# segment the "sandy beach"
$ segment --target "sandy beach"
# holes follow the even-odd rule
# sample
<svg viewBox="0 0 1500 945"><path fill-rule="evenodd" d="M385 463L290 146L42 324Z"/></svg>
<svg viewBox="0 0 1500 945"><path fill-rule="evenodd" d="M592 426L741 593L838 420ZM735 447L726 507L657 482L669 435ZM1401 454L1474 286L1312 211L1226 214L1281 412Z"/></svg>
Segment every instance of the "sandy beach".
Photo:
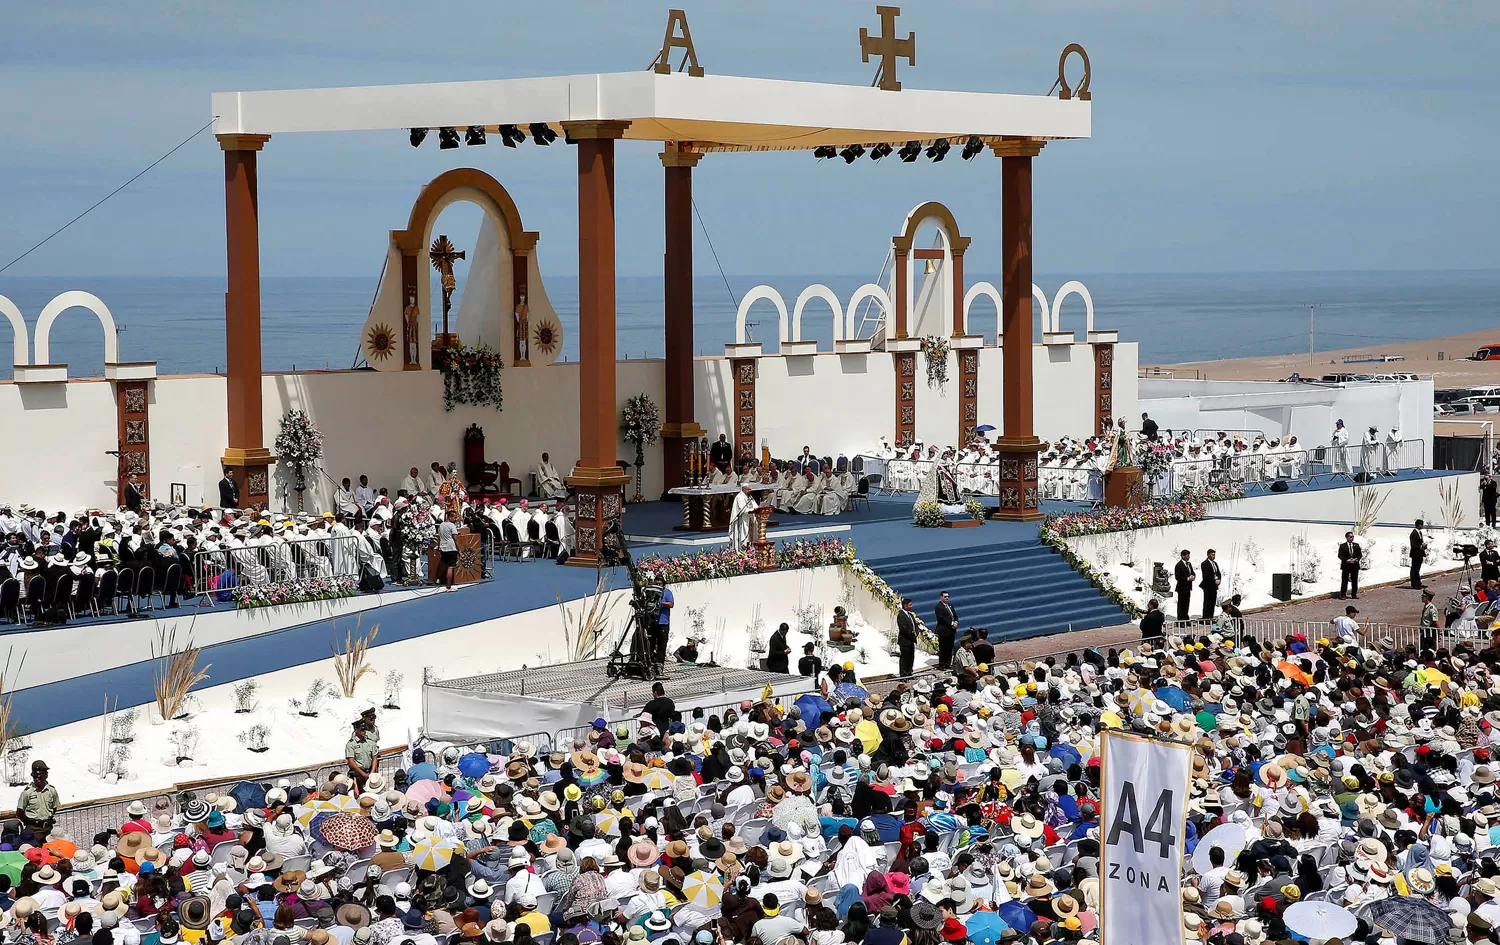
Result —
<svg viewBox="0 0 1500 945"><path fill-rule="evenodd" d="M1411 342L1385 343L1328 351L1318 351L1311 362L1307 353L1178 363L1141 363L1141 371L1218 380L1279 380L1296 372L1305 377L1318 377L1328 373L1379 373L1406 372L1433 376L1437 389L1500 384L1500 361L1479 362L1466 360L1476 349L1490 342L1500 343L1500 326L1493 330ZM1344 357L1367 357L1398 354L1406 360L1397 362L1344 364Z"/></svg>

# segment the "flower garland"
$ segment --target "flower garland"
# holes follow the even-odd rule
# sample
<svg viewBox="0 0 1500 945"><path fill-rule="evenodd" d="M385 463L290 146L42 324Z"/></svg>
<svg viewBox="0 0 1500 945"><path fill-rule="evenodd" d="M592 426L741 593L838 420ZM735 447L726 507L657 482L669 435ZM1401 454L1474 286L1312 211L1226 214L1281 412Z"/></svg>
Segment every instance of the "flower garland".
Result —
<svg viewBox="0 0 1500 945"><path fill-rule="evenodd" d="M1138 619L1144 611L1117 586L1107 572L1096 569L1070 548L1061 535L1044 524L1039 534L1042 542L1061 555L1066 562L1078 573L1091 583L1101 594L1113 604L1120 607L1133 619Z"/></svg>
<svg viewBox="0 0 1500 945"><path fill-rule="evenodd" d="M897 592L864 561L853 557L851 545L851 558L843 564L844 571L851 575L880 603L894 615L901 610L902 595ZM915 613L918 629L918 644L926 653L937 653L937 640L934 634Z"/></svg>
<svg viewBox="0 0 1500 945"><path fill-rule="evenodd" d="M501 380L502 358L499 352L482 343L475 346L460 345L446 350L442 366L445 411L451 411L459 404L490 406L497 410L503 410L503 394Z"/></svg>
<svg viewBox="0 0 1500 945"><path fill-rule="evenodd" d="M920 340L920 349L924 357L928 388L945 388L948 380L948 357L950 346L949 340L940 336L926 336Z"/></svg>
<svg viewBox="0 0 1500 945"><path fill-rule="evenodd" d="M323 435L305 411L295 408L284 414L280 421L280 426L274 445L278 462L291 468L296 477L299 490L305 484L308 474L316 470L320 463L323 450Z"/></svg>
<svg viewBox="0 0 1500 945"><path fill-rule="evenodd" d="M315 578L301 581L290 581L264 585L237 587L232 590L232 598L237 608L247 609L274 606L284 604L340 599L353 596L359 592L355 577L345 575Z"/></svg>
<svg viewBox="0 0 1500 945"><path fill-rule="evenodd" d="M752 549L741 551L725 549L668 556L650 555L637 562L639 569L647 573L648 579L670 585L694 581L725 579L764 571L758 553ZM776 570L793 570L843 564L853 558L853 545L837 539L810 539L778 543L775 548Z"/></svg>
<svg viewBox="0 0 1500 945"><path fill-rule="evenodd" d="M1125 530L1160 527L1201 520L1207 513L1203 502L1194 496L1171 501L1155 501L1128 507L1106 507L1085 512L1050 515L1042 526L1043 537L1050 532L1060 539Z"/></svg>
<svg viewBox="0 0 1500 945"><path fill-rule="evenodd" d="M624 440L635 448L636 485L633 501L642 501L641 484L641 471L644 464L644 448L657 441L661 425L657 406L648 394L641 393L628 398L622 410L621 423Z"/></svg>
<svg viewBox="0 0 1500 945"><path fill-rule="evenodd" d="M944 515L942 510L935 501L918 502L913 508L913 523L918 527L929 528L942 527L944 523Z"/></svg>

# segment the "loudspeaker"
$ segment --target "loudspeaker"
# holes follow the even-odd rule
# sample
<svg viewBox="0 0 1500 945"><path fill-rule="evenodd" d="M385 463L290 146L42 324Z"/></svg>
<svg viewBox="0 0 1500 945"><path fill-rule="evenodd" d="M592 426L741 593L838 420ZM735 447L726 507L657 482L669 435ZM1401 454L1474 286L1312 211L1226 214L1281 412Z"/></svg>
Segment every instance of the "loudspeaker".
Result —
<svg viewBox="0 0 1500 945"><path fill-rule="evenodd" d="M1375 481L1377 477L1372 473L1363 471L1351 477L1354 483L1366 483Z"/></svg>
<svg viewBox="0 0 1500 945"><path fill-rule="evenodd" d="M1285 602L1290 600L1292 596L1292 575L1288 573L1272 573L1271 578L1271 595L1278 600Z"/></svg>
<svg viewBox="0 0 1500 945"><path fill-rule="evenodd" d="M1285 492L1289 491L1289 485L1287 481L1279 479L1272 482L1268 489L1272 492Z"/></svg>

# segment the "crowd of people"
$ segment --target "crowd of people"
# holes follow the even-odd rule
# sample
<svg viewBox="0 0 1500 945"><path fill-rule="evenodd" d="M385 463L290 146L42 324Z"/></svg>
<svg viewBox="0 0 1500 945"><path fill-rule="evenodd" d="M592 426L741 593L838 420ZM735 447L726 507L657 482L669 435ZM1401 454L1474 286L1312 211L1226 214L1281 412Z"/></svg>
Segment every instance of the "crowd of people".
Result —
<svg viewBox="0 0 1500 945"><path fill-rule="evenodd" d="M356 723L345 770L323 783L284 781L195 798L158 811L135 802L117 827L83 839L55 826L59 796L41 762L19 804L23 827L4 839L25 856L17 882L0 881L5 941L22 945L158 945L240 938L255 945L431 945L435 942L718 945L913 945L1078 942L1099 936L1099 734L1117 729L1192 746L1192 774L1186 823L1182 942L1231 945L1313 941L1288 915L1293 904L1321 899L1354 915L1346 942L1500 942L1500 774L1490 755L1500 737L1500 643L1435 650L1336 635L1261 643L1215 634L1159 638L1132 649L1000 665L950 658L952 670L901 680L883 694L846 686L787 705L748 701L720 713L680 712L660 690L638 719L596 721L586 734L559 745L510 744L507 751L415 750L395 767L379 761L373 708ZM1396 897L1441 917L1437 936L1385 928L1383 902Z"/></svg>

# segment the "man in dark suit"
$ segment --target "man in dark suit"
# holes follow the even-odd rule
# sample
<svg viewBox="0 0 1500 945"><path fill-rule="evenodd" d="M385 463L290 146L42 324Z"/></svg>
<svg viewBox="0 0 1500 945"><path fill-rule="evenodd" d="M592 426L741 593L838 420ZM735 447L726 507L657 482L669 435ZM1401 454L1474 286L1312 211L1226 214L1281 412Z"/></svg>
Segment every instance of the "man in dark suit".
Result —
<svg viewBox="0 0 1500 945"><path fill-rule="evenodd" d="M1481 579L1487 582L1500 581L1500 551L1496 551L1495 542L1492 538L1485 541L1485 546L1480 552L1478 558L1481 568Z"/></svg>
<svg viewBox="0 0 1500 945"><path fill-rule="evenodd" d="M910 598L903 598L897 620L899 660L899 675L904 678L912 675L917 634L917 621L912 609L912 602Z"/></svg>
<svg viewBox="0 0 1500 945"><path fill-rule="evenodd" d="M1409 536L1410 565L1409 580L1410 587L1414 589L1420 589L1424 587L1421 576L1421 567L1425 560L1426 542L1422 531L1423 527L1423 520L1419 519L1414 522L1414 527Z"/></svg>
<svg viewBox="0 0 1500 945"><path fill-rule="evenodd" d="M709 460L711 465L722 472L728 472L733 460L733 446L727 442L726 434L721 433L717 441L709 448Z"/></svg>
<svg viewBox="0 0 1500 945"><path fill-rule="evenodd" d="M1201 579L1200 586L1203 592L1203 607L1202 616L1204 620L1212 620L1215 615L1218 590L1222 580L1222 574L1221 569L1216 560L1216 553L1214 549L1208 549L1205 560L1201 563Z"/></svg>
<svg viewBox="0 0 1500 945"><path fill-rule="evenodd" d="M1338 548L1338 558L1340 562L1341 580L1339 599L1344 599L1348 596L1358 599L1358 588L1360 561L1362 556L1362 548L1354 539L1354 531L1348 531L1345 535L1345 540Z"/></svg>
<svg viewBox="0 0 1500 945"><path fill-rule="evenodd" d="M1179 623L1189 621L1190 600L1196 572L1190 561L1190 551L1185 549L1181 553L1180 560L1175 564L1174 574L1175 588L1177 595L1177 613L1176 618Z"/></svg>
<svg viewBox="0 0 1500 945"><path fill-rule="evenodd" d="M1489 473L1484 473L1481 478L1479 489L1485 524L1491 527L1496 526L1497 516L1497 496L1500 496L1500 487Z"/></svg>
<svg viewBox="0 0 1500 945"><path fill-rule="evenodd" d="M221 508L228 509L240 509L239 489L234 479L230 468L226 467L223 470L223 477L219 482L219 495Z"/></svg>
<svg viewBox="0 0 1500 945"><path fill-rule="evenodd" d="M139 513L142 509L144 501L144 496L139 484L140 478L138 474L131 474L126 481L123 499L123 503L126 509L132 512Z"/></svg>
<svg viewBox="0 0 1500 945"><path fill-rule="evenodd" d="M1140 634L1142 639L1148 639L1162 635L1165 622L1165 618L1157 598L1153 598L1148 601L1147 610L1140 622Z"/></svg>
<svg viewBox="0 0 1500 945"><path fill-rule="evenodd" d="M1158 439L1158 424L1143 412L1142 417L1141 430L1144 437L1149 440L1154 441Z"/></svg>
<svg viewBox="0 0 1500 945"><path fill-rule="evenodd" d="M935 609L936 634L938 642L938 665L941 670L950 668L956 636L957 624L957 615L950 601L949 592L942 591Z"/></svg>

